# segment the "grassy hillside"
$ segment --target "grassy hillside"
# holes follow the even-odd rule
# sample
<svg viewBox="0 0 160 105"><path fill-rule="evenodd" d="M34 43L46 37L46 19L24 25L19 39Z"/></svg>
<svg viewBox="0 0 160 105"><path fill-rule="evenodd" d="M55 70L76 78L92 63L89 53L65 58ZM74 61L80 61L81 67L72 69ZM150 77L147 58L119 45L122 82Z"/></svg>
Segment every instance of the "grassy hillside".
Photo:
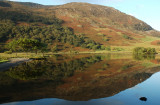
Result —
<svg viewBox="0 0 160 105"><path fill-rule="evenodd" d="M120 51L124 50L128 51L133 49L133 48L138 46L149 47L154 47L158 49L160 33L144 22L139 20L134 17L121 12L113 8L104 6L96 5L85 3L71 3L63 5L57 6L46 6L38 4L33 3L29 3L13 2L1 0L0 3L0 28L1 52L3 49L3 45L4 45L13 39L17 39L21 37L36 39L48 45L48 49L54 51L58 50L59 51L77 51L100 50L108 50L108 47L111 46L111 50L116 51Z"/></svg>

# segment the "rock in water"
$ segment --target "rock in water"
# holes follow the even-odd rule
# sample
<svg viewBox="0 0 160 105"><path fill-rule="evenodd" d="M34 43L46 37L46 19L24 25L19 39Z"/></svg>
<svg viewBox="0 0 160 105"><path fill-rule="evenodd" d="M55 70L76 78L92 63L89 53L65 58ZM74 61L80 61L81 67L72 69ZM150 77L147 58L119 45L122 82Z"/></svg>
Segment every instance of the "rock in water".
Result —
<svg viewBox="0 0 160 105"><path fill-rule="evenodd" d="M147 98L146 97L145 97L138 98L142 101L147 101Z"/></svg>

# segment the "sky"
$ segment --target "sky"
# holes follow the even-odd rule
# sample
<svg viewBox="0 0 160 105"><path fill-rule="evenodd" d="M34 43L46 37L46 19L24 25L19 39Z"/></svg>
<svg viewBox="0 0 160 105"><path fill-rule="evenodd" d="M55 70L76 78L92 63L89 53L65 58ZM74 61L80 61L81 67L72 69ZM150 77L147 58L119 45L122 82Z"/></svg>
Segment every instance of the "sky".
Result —
<svg viewBox="0 0 160 105"><path fill-rule="evenodd" d="M150 25L155 29L159 31L160 31L160 0L10 0L13 1L28 2L32 2L41 4L46 5L59 5L72 2L86 2L88 3L101 5L113 7L116 9L120 10L120 11L133 16L145 22Z"/></svg>

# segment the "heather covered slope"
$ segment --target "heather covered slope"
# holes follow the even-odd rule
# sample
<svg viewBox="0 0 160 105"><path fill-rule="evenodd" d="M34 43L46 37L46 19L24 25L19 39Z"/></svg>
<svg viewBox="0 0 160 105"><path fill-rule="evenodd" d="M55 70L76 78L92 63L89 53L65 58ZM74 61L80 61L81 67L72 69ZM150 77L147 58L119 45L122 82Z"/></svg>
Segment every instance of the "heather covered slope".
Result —
<svg viewBox="0 0 160 105"><path fill-rule="evenodd" d="M139 42L143 43L142 39L140 38L144 38L149 35L153 36L159 36L159 32L157 32L150 26L144 22L135 18L135 17L128 15L117 10L113 8L104 6L96 5L85 3L71 3L56 7L50 7L50 11L55 11L56 16L61 19L65 21L63 25L68 26L73 28L77 34L81 34L83 33L88 37L98 42L100 42L105 45L123 45L121 46L130 45L134 45L131 43L139 43Z"/></svg>
<svg viewBox="0 0 160 105"><path fill-rule="evenodd" d="M58 49L62 51L69 51L70 49L82 51L89 51L86 49L97 50L102 50L106 48L104 47L110 46L114 48L118 46L124 49L130 50L136 46L146 46L158 48L160 33L152 28L151 26L140 20L134 17L121 12L111 7L104 6L85 3L78 3L78 2L55 6L46 6L38 4L32 3L28 3L10 2L2 0L0 2L0 16L1 30L4 30L6 26L10 28L5 31L0 33L1 42L5 43L12 39L23 37L31 38L36 39L40 41L49 45L48 49L56 49L52 46L58 46ZM7 22L8 24L3 24ZM9 24L12 24L11 27ZM23 30L21 31L18 30Z"/></svg>
<svg viewBox="0 0 160 105"><path fill-rule="evenodd" d="M55 8L56 15L58 16L62 16L71 17L76 19L80 21L81 22L86 22L90 23L91 26L98 27L105 27L110 26L121 29L124 29L129 30L127 29L142 31L146 31L153 30L153 28L147 24L142 21L137 19L134 17L121 12L111 7L109 7L97 5L85 3L71 3L60 6L54 7L53 9ZM84 19L88 19L89 20L84 20Z"/></svg>

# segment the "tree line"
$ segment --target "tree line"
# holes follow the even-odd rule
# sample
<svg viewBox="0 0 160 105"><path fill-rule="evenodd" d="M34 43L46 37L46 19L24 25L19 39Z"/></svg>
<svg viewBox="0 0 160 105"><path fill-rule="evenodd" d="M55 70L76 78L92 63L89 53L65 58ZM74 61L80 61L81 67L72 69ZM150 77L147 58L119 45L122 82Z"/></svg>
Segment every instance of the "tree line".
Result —
<svg viewBox="0 0 160 105"><path fill-rule="evenodd" d="M11 52L24 51L24 52L35 51L36 55L39 50L40 50L42 53L44 49L45 50L46 49L46 45L36 40L34 40L23 38L21 38L17 40L14 40L10 42L5 46L9 49L10 49Z"/></svg>
<svg viewBox="0 0 160 105"><path fill-rule="evenodd" d="M45 43L48 47L48 49L52 49L51 46L55 43L70 43L68 44L73 45L76 47L81 47L91 49L104 49L104 46L100 46L102 45L98 43L85 37L84 35L75 35L72 29L67 27L62 27L62 26L58 24L54 24L45 26L41 26L34 24L27 26L20 26L16 25L13 21L9 20L4 20L0 21L0 39L2 42L6 42L7 40L12 39L18 40L19 38L23 38L36 40L42 43Z"/></svg>

